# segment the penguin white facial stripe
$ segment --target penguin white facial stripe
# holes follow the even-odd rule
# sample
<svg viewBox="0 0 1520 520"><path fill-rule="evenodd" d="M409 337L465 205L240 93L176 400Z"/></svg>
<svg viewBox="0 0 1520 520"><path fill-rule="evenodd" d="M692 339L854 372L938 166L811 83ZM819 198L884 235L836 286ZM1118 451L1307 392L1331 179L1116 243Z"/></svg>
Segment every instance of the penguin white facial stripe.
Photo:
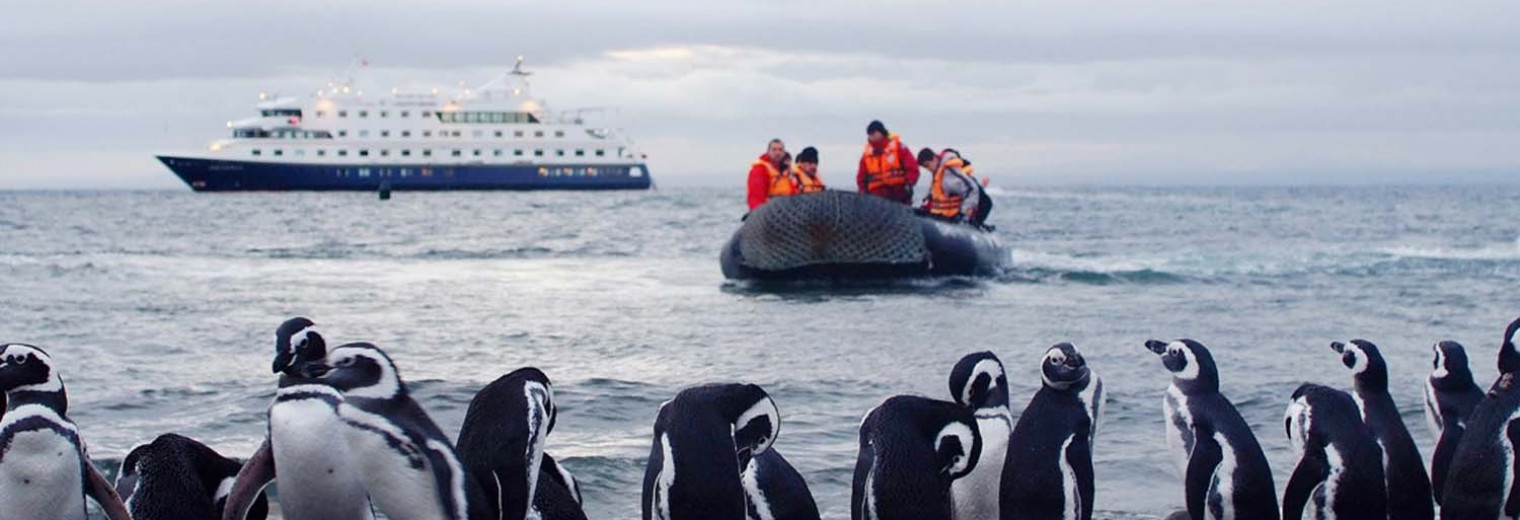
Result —
<svg viewBox="0 0 1520 520"><path fill-rule="evenodd" d="M1285 413L1285 419L1287 423L1287 429L1286 433L1289 438L1290 444L1295 451L1295 458L1301 459L1307 446L1309 430L1311 423L1311 411L1304 396L1291 401Z"/></svg>
<svg viewBox="0 0 1520 520"><path fill-rule="evenodd" d="M0 347L0 368L10 364L9 360L13 357L24 360L29 354L36 361L25 361L25 363L39 363L48 368L48 378L46 382L30 385L19 386L10 390L17 392L41 392L50 393L63 391L62 381L52 364L50 356L41 350L31 346L22 344L7 344Z"/></svg>
<svg viewBox="0 0 1520 520"><path fill-rule="evenodd" d="M314 326L308 326L296 332L290 336L289 345L289 353L293 354L302 350L310 342L310 335L319 334Z"/></svg>
<svg viewBox="0 0 1520 520"><path fill-rule="evenodd" d="M1005 375L1004 371L1000 363L994 359L985 359L977 363L974 367L970 377L966 382L965 386L961 390L961 403L970 403L972 390L975 383L980 376L984 374L989 377L989 390L997 387L997 380Z"/></svg>
<svg viewBox="0 0 1520 520"><path fill-rule="evenodd" d="M333 356L332 363L337 363L349 358L366 358L375 362L380 367L380 374L377 382L371 385L352 389L344 392L345 396L385 400L393 398L400 393L400 381L395 367L383 356L366 349L338 349L356 351L351 353L343 353L344 355Z"/></svg>
<svg viewBox="0 0 1520 520"><path fill-rule="evenodd" d="M1195 380L1199 375L1200 371L1196 356L1190 347L1186 343L1179 341L1168 344L1167 350L1168 354L1175 352L1181 353L1184 357L1186 364L1182 371L1175 373L1174 377L1185 380Z"/></svg>
<svg viewBox="0 0 1520 520"><path fill-rule="evenodd" d="M1446 364L1446 359L1444 350L1440 348L1440 344L1438 342L1433 348L1435 355L1435 366L1430 377L1437 379L1443 379L1449 375L1449 370Z"/></svg>
<svg viewBox="0 0 1520 520"><path fill-rule="evenodd" d="M939 452L946 439L955 438L959 443L961 451L947 469L947 473L954 475L964 474L971 461L969 456L975 439L972 428L966 424L959 422L952 422L944 427L938 434L934 443L934 452Z"/></svg>
<svg viewBox="0 0 1520 520"><path fill-rule="evenodd" d="M743 429L751 423L761 417L765 417L768 421L769 429L761 445L757 447L752 455L756 456L767 451L774 442L779 432L779 411L771 398L767 397L752 405L748 410L741 414L735 422L731 434Z"/></svg>
<svg viewBox="0 0 1520 520"><path fill-rule="evenodd" d="M1354 375L1359 375L1363 373L1369 368L1369 364L1367 356L1364 350L1359 347L1356 343L1352 342L1346 344L1344 348L1345 352L1352 354L1354 360L1351 369Z"/></svg>

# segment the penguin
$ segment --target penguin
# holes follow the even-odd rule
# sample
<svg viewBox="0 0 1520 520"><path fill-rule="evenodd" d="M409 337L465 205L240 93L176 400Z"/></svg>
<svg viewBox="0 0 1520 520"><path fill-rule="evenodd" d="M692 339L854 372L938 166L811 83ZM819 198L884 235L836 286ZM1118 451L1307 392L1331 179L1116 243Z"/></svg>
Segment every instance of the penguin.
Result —
<svg viewBox="0 0 1520 520"><path fill-rule="evenodd" d="M1384 473L1389 501L1389 520L1429 520L1435 517L1430 478L1424 466L1423 457L1405 425L1400 412L1388 390L1388 367L1377 346L1370 342L1357 339L1347 343L1333 342L1330 348L1340 355L1342 364L1352 371L1354 390L1352 394L1362 419L1370 429L1384 456Z"/></svg>
<svg viewBox="0 0 1520 520"><path fill-rule="evenodd" d="M226 498L242 465L237 461L224 457L211 448L197 441L177 434L169 433L160 436L150 443L134 447L124 459L116 478L116 489L134 520L203 520L221 517ZM259 520L268 518L268 500L261 494L257 499L249 518Z"/></svg>
<svg viewBox="0 0 1520 520"><path fill-rule="evenodd" d="M749 506L740 471L771 448L779 432L779 412L773 400L761 387L751 384L710 384L685 389L659 408L655 421L650 454L642 486L641 507L643 520L741 520L746 518Z"/></svg>
<svg viewBox="0 0 1520 520"><path fill-rule="evenodd" d="M1002 467L1000 501L1003 518L1039 518L1092 520L1095 490L1092 450L1100 419L1104 397L1101 379L1089 368L1080 352L1071 343L1062 343L1049 348L1041 360L1042 385L1021 415L1009 441L1016 449L1008 450L1006 460Z"/></svg>
<svg viewBox="0 0 1520 520"><path fill-rule="evenodd" d="M974 471L979 460L982 444L975 416L971 411L955 403L914 396L897 396L888 399L867 414L860 425L859 450L852 483L851 520L949 520L954 517L954 502L951 492L952 483Z"/></svg>
<svg viewBox="0 0 1520 520"><path fill-rule="evenodd" d="M965 477L952 482L952 493L955 503L955 515L957 519L999 519L999 494L1002 486L1004 461L1014 422L1010 406L1009 390L1003 363L991 352L980 352L963 356L952 369L948 385L954 402L974 412L983 444L981 454L974 471Z"/></svg>
<svg viewBox="0 0 1520 520"><path fill-rule="evenodd" d="M1271 469L1257 439L1232 403L1219 392L1220 378L1217 367L1207 347L1189 338L1168 342L1150 340L1145 343L1146 348L1160 357L1163 365L1172 375L1172 382L1163 397L1167 440L1184 480L1186 505L1189 515L1195 519L1214 519L1233 518L1239 520L1266 519L1277 520L1280 513Z"/></svg>
<svg viewBox="0 0 1520 520"><path fill-rule="evenodd" d="M534 500L534 504L544 519L585 519L584 502L578 483L571 473L549 454L545 453L543 459Z"/></svg>
<svg viewBox="0 0 1520 520"><path fill-rule="evenodd" d="M1520 516L1520 478L1516 478L1517 464L1516 447L1520 440L1520 382L1520 352L1515 344L1520 340L1520 319L1516 319L1506 329L1498 356L1499 377L1467 420L1467 427L1449 465L1442 494L1441 518L1448 519L1509 518Z"/></svg>
<svg viewBox="0 0 1520 520"><path fill-rule="evenodd" d="M1434 355L1433 368L1425 386L1425 414L1433 435L1438 439L1431 457L1430 473L1432 490L1436 504L1442 504L1445 481L1455 452L1467 427L1468 419L1483 397L1483 392L1474 381L1464 347L1455 341L1440 341L1432 347Z"/></svg>
<svg viewBox="0 0 1520 520"><path fill-rule="evenodd" d="M361 478L359 464L349 448L344 434L346 428L338 413L343 394L333 388L307 380L297 373L307 364L321 364L327 354L327 344L312 321L301 316L284 321L276 330L272 372L279 375L276 396L268 411L266 439L240 470L226 500L228 505L220 517L224 520L244 520L265 487L273 480L279 487L278 499L283 517L290 520L374 520L373 509Z"/></svg>
<svg viewBox="0 0 1520 520"><path fill-rule="evenodd" d="M130 520L130 515L113 487L94 465L76 426L68 417L68 399L62 379L54 367L50 356L38 347L22 344L0 344L0 393L5 394L7 407L0 421L0 518L38 520L84 520L86 516L86 496L95 499L110 520Z"/></svg>
<svg viewBox="0 0 1520 520"><path fill-rule="evenodd" d="M1300 460L1286 485L1282 502L1282 517L1288 519L1383 520L1389 518L1391 502L1385 482L1382 452L1370 426L1362 421L1357 405L1347 393L1329 387L1305 383L1294 392L1284 418L1285 431Z"/></svg>
<svg viewBox="0 0 1520 520"><path fill-rule="evenodd" d="M750 460L741 475L747 501L747 519L752 520L820 520L820 514L814 498L802 475L783 456L774 446Z"/></svg>
<svg viewBox="0 0 1520 520"><path fill-rule="evenodd" d="M482 520L495 517L487 505L485 495L468 472L446 437L425 411L411 396L394 363L384 351L369 343L350 343L330 350L324 362L303 364L297 371L308 382L324 384L343 393L338 411L345 425L344 436L353 453L364 455L354 457L365 488L380 511L391 520L445 519L452 520Z"/></svg>
<svg viewBox="0 0 1520 520"><path fill-rule="evenodd" d="M475 395L469 405L455 448L466 470L485 493L487 507L497 510L493 518L516 520L542 518L546 520L585 520L578 501L563 494L537 493L544 468L546 439L556 424L557 412L550 380L541 370L529 367L516 370L493 381ZM540 503L548 498L569 502L563 503ZM569 512L571 516L549 516L545 511L561 514Z"/></svg>

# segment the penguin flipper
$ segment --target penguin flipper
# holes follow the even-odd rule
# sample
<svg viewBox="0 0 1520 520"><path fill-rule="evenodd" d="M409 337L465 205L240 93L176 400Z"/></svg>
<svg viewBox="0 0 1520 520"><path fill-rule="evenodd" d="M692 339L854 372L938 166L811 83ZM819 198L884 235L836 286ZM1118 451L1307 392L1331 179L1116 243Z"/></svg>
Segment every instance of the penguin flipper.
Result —
<svg viewBox="0 0 1520 520"><path fill-rule="evenodd" d="M1318 453L1306 453L1293 472L1285 488L1282 503L1282 518L1287 519L1297 519L1303 517L1303 511L1313 497L1316 488L1328 478L1328 470L1326 462Z"/></svg>
<svg viewBox="0 0 1520 520"><path fill-rule="evenodd" d="M1186 503L1189 514L1196 519L1206 518L1207 499L1212 486L1216 470L1223 458L1222 449L1210 433L1195 426L1195 440L1189 457L1185 480Z"/></svg>
<svg viewBox="0 0 1520 520"><path fill-rule="evenodd" d="M236 477L235 483L226 498L221 520L245 520L258 499L264 496L263 490L276 476L271 442L267 437L259 448L243 465Z"/></svg>
<svg viewBox="0 0 1520 520"><path fill-rule="evenodd" d="M1520 515L1520 479L1511 478L1511 489L1505 490L1506 498L1504 505L1503 517L1514 518ZM1520 441L1520 421L1510 421L1507 425L1505 432L1511 444ZM1511 461L1507 461L1512 466L1510 470L1516 475L1520 475L1520 464L1515 464Z"/></svg>
<svg viewBox="0 0 1520 520"><path fill-rule="evenodd" d="M114 487L86 457L84 464L86 473L86 494L93 498L100 506L102 510L110 520L132 520L130 514Z"/></svg>
<svg viewBox="0 0 1520 520"><path fill-rule="evenodd" d="M1456 425L1451 425L1443 430L1432 455L1431 470L1430 474L1434 498L1437 505L1441 503L1444 493L1445 484L1451 464L1464 433L1464 428Z"/></svg>

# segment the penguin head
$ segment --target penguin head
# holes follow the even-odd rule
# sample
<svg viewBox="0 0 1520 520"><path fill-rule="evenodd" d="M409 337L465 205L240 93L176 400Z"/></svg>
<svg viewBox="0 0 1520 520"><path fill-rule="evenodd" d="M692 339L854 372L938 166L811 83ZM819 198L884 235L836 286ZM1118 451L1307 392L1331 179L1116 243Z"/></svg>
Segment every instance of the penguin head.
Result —
<svg viewBox="0 0 1520 520"><path fill-rule="evenodd" d="M1518 318L1509 324L1504 335L1503 341L1498 360L1498 366L1500 373L1520 372L1520 350L1517 350L1517 342L1520 342L1520 318Z"/></svg>
<svg viewBox="0 0 1520 520"><path fill-rule="evenodd" d="M974 410L989 408L1007 408L1009 404L1009 391L1004 366L992 352L981 352L964 356L952 369L949 382L949 389L956 403Z"/></svg>
<svg viewBox="0 0 1520 520"><path fill-rule="evenodd" d="M917 396L893 396L867 414L861 425L862 449L874 449L878 466L887 460L898 461L888 465L903 474L882 477L888 479L918 480L927 477L944 477L939 480L945 483L968 475L975 469L982 450L982 441L973 411L956 404Z"/></svg>
<svg viewBox="0 0 1520 520"><path fill-rule="evenodd" d="M1049 348L1043 357L1041 367L1043 384L1053 389L1065 391L1072 390L1082 390L1090 381L1091 372L1081 354L1071 343L1061 343Z"/></svg>
<svg viewBox="0 0 1520 520"><path fill-rule="evenodd" d="M326 345L324 339L315 329L315 325L309 318L297 317L288 320L281 324L276 332L275 358L272 367L274 373L288 372L296 365L308 362L319 361L326 355Z"/></svg>
<svg viewBox="0 0 1520 520"><path fill-rule="evenodd" d="M59 392L63 390L61 380L54 369L49 355L39 347L23 344L2 344L0 348L0 393L6 393L24 391L51 392Z"/></svg>
<svg viewBox="0 0 1520 520"><path fill-rule="evenodd" d="M366 343L350 343L332 349L323 361L305 363L297 367L300 377L330 386L344 393L345 398L355 397L388 400L405 394L406 390L392 361L386 353L374 345Z"/></svg>
<svg viewBox="0 0 1520 520"><path fill-rule="evenodd" d="M1469 361L1463 346L1456 341L1446 340L1435 343L1432 347L1433 357L1432 370L1429 380L1438 386L1448 383L1454 385L1467 386L1473 380L1469 365Z"/></svg>
<svg viewBox="0 0 1520 520"><path fill-rule="evenodd" d="M1352 372L1355 383L1360 387L1370 385L1376 388L1386 389L1387 383L1387 366L1377 346L1365 340L1355 339L1347 343L1337 342L1332 342L1330 346L1336 353L1340 354L1342 363Z"/></svg>
<svg viewBox="0 0 1520 520"><path fill-rule="evenodd" d="M1155 340L1148 340L1145 345L1148 350L1160 356L1164 367L1173 374L1173 382L1185 392L1192 391L1218 391L1218 377L1217 368L1209 350L1202 344L1190 339L1180 339L1170 342Z"/></svg>
<svg viewBox="0 0 1520 520"><path fill-rule="evenodd" d="M1309 434L1312 423L1311 408L1304 384L1294 391L1284 416L1284 425L1286 434L1289 440L1289 444L1298 456L1294 458L1301 458L1309 442Z"/></svg>
<svg viewBox="0 0 1520 520"><path fill-rule="evenodd" d="M770 450L779 434L779 410L771 397L757 385L741 385L735 403L745 407L733 422L733 437L740 468L746 468L751 460Z"/></svg>

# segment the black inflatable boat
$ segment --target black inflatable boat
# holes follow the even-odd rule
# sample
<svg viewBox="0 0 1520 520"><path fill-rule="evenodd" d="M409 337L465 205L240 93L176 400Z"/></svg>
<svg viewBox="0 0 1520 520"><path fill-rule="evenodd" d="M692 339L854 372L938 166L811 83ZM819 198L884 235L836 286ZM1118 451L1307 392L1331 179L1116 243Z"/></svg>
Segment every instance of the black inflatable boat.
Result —
<svg viewBox="0 0 1520 520"><path fill-rule="evenodd" d="M753 211L723 250L719 258L725 278L739 280L786 280L884 278L939 276L992 276L1007 268L1012 254L994 234L969 225L954 224L920 216L904 205L872 196L840 191L829 191L774 199Z"/></svg>

